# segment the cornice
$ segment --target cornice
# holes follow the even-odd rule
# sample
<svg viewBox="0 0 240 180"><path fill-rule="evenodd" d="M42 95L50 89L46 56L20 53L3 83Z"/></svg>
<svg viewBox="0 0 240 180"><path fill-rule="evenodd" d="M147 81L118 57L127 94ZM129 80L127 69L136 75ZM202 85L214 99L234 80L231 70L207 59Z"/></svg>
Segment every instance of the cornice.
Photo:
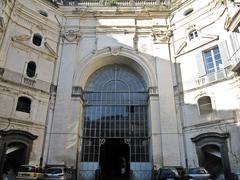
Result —
<svg viewBox="0 0 240 180"><path fill-rule="evenodd" d="M23 18L28 21L32 23L33 24L39 25L40 24L46 28L44 29L54 29L55 32L59 28L59 24L58 23L51 20L47 18L42 16L36 12L32 10L21 4L17 6L16 13L18 16L19 17Z"/></svg>
<svg viewBox="0 0 240 180"><path fill-rule="evenodd" d="M118 18L116 17L123 18L140 17L144 18L149 17L167 17L170 13L169 9L165 9L161 6L154 6L152 7L62 7L62 9L61 9L66 17L76 17L87 18L91 17L98 18L100 17L109 18L113 17Z"/></svg>

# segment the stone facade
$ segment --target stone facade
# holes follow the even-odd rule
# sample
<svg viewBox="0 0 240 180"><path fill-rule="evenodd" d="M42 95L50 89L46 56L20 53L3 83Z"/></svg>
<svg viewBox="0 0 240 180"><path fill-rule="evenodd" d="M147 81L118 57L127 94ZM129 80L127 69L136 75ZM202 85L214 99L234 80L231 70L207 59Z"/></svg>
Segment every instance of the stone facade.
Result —
<svg viewBox="0 0 240 180"><path fill-rule="evenodd" d="M75 167L80 177L81 170L86 170L81 158L82 154L84 134L84 112L85 108L84 95L89 79L97 70L110 65L123 65L131 69L139 75L147 85L148 91L148 114L149 152L150 160L146 162L130 162L130 168L137 179L141 177L141 171L150 171L154 168L169 166L196 167L206 165L203 157L204 152L222 146L217 150L218 156L229 156L220 163L226 178L232 173L239 173L240 147L238 142L240 110L239 60L238 51L240 41L239 34L236 30L239 22L239 11L238 2L210 0L204 2L200 0L176 1L158 1L144 2L132 1L100 2L68 1L52 3L48 1L36 0L14 0L10 1L2 0L0 5L0 126L2 131L19 130L29 133L37 137L33 142L29 159L29 163L42 164L64 164ZM24 112L18 109L18 102L22 96L30 100L30 112ZM36 71L33 77L28 77L29 62L34 62ZM93 172L100 167L98 162L94 162L86 169ZM207 51L214 60L212 67L206 59ZM209 101L204 104L200 104L204 98ZM221 62L215 60L220 56ZM2 145L0 151L5 151Z"/></svg>

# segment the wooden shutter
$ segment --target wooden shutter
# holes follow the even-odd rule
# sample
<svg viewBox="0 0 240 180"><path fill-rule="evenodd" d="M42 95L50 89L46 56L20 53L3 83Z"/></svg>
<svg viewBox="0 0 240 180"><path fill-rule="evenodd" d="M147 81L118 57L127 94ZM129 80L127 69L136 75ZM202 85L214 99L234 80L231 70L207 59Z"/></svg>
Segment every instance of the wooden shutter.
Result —
<svg viewBox="0 0 240 180"><path fill-rule="evenodd" d="M198 71L198 76L200 77L206 75L206 72L205 65L202 52L200 52L196 54L196 60Z"/></svg>
<svg viewBox="0 0 240 180"><path fill-rule="evenodd" d="M230 35L230 39L233 51L234 58L239 58L240 56L240 33L236 33L234 32Z"/></svg>
<svg viewBox="0 0 240 180"><path fill-rule="evenodd" d="M229 58L229 53L227 43L226 41L223 41L218 44L218 45L220 52L221 57L223 65L223 67L225 67L229 65L230 65Z"/></svg>

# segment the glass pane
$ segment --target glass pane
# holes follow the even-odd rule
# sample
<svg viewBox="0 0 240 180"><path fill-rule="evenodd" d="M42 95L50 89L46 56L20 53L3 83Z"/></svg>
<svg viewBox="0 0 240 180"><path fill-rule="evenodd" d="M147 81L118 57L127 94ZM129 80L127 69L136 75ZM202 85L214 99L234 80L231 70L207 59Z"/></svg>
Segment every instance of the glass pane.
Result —
<svg viewBox="0 0 240 180"><path fill-rule="evenodd" d="M134 137L134 141L131 145L132 157L132 161L148 161L148 147L146 147L146 143L142 145L142 138L145 138L145 141L148 142L148 121L147 117L148 94L146 86L144 82L139 75L125 67L121 66L108 66L99 70L93 75L90 78L85 89L84 98L85 102L84 111L84 141L89 142L83 144L84 155L82 157L82 161L97 161L99 154L99 139L110 138L130 138Z"/></svg>

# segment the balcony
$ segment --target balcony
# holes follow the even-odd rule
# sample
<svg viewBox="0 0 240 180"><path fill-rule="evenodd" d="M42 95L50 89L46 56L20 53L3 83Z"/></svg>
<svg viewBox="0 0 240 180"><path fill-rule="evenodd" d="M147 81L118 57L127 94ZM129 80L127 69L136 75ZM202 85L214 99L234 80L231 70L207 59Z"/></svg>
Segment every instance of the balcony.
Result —
<svg viewBox="0 0 240 180"><path fill-rule="evenodd" d="M11 82L17 84L32 88L36 89L49 93L51 84L48 82L35 78L30 78L26 76L23 74L6 69L0 68L0 79Z"/></svg>
<svg viewBox="0 0 240 180"><path fill-rule="evenodd" d="M176 0L175 1L173 0L50 0L59 5L68 6L110 6L127 7L132 6L136 7L147 6L157 6L155 5L166 7L164 8L169 8L174 4L176 4Z"/></svg>
<svg viewBox="0 0 240 180"><path fill-rule="evenodd" d="M183 87L185 91L188 90L189 90L202 87L208 85L209 85L216 82L223 80L227 78L227 74L226 69L223 69L214 73L208 74L202 77L192 79L185 82L183 82Z"/></svg>

